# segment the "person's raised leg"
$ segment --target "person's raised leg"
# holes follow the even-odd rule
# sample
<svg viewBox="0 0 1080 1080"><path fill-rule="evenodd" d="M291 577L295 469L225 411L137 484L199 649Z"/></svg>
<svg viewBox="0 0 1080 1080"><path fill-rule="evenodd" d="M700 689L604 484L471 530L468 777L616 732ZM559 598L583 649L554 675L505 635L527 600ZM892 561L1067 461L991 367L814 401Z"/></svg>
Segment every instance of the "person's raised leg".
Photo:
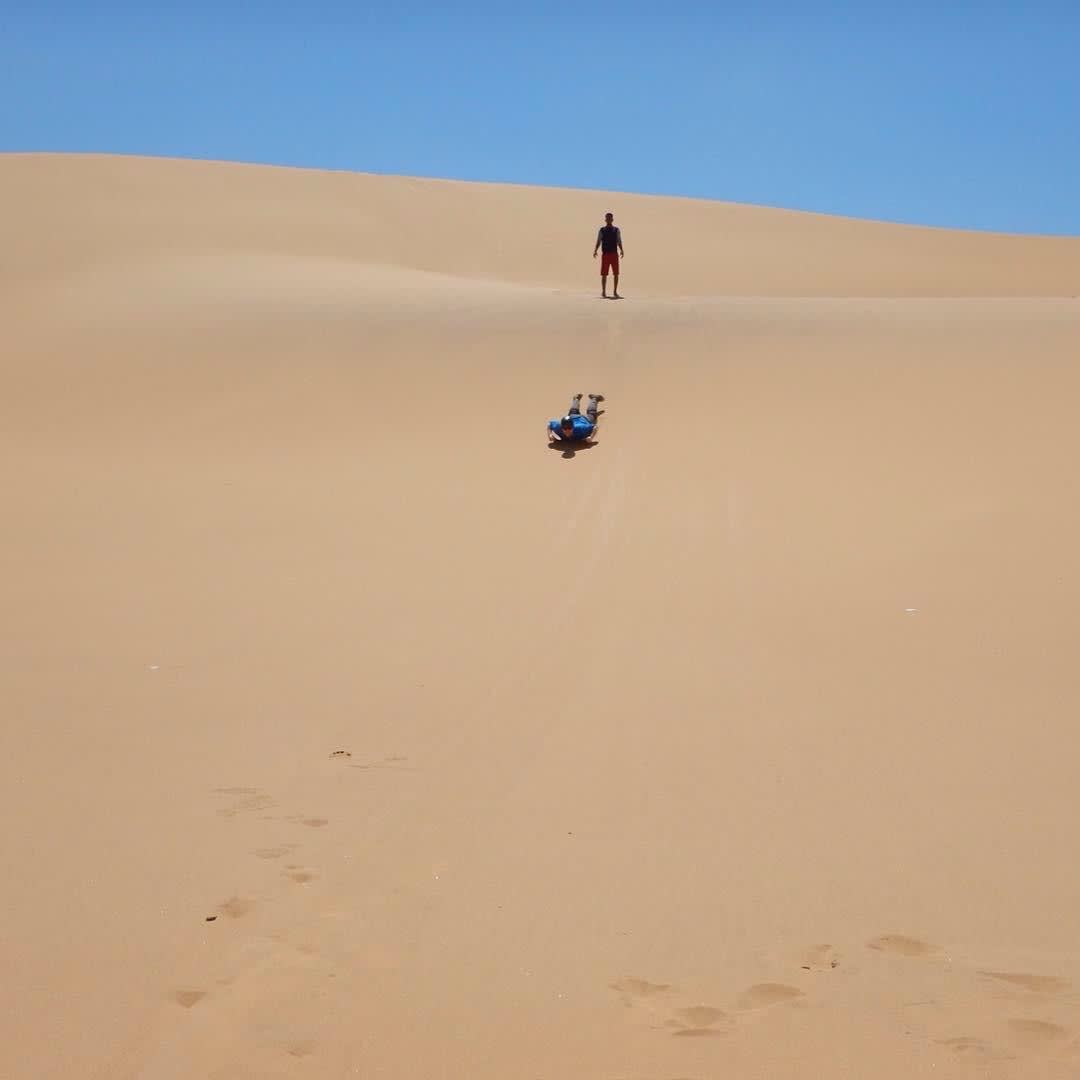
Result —
<svg viewBox="0 0 1080 1080"><path fill-rule="evenodd" d="M570 415L580 415L580 402L583 395L580 393L573 395L568 413Z"/></svg>
<svg viewBox="0 0 1080 1080"><path fill-rule="evenodd" d="M598 409L598 404L604 400L604 396L600 394L594 394L590 393L586 414L588 418L594 425L597 423Z"/></svg>

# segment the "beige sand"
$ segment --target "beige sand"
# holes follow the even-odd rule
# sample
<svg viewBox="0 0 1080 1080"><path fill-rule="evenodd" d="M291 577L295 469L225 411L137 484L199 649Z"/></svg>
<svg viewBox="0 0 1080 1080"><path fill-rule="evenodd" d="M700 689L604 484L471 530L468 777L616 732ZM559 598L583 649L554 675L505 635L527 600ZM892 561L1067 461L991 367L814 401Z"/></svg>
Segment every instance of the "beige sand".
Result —
<svg viewBox="0 0 1080 1080"><path fill-rule="evenodd" d="M251 1080L277 1077L490 1080L1065 1078L1080 1074L1080 820L1077 813L1078 451L1080 241L925 230L694 201L139 159L17 155L0 158L2 373L3 910L0 1075L9 1080ZM546 447L543 426L574 390L606 393L598 444L569 456ZM612 208L625 232L624 303L600 302L590 248L603 211Z"/></svg>

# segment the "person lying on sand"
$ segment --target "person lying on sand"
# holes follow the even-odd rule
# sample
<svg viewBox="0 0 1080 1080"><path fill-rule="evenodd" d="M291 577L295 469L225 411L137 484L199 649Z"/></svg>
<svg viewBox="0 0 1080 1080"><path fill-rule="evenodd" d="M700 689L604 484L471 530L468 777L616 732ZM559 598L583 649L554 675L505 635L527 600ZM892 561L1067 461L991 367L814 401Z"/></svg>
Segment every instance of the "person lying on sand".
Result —
<svg viewBox="0 0 1080 1080"><path fill-rule="evenodd" d="M585 417L581 414L580 405L582 394L578 393L573 396L568 413L560 419L551 419L548 424L548 441L581 441L589 439L595 433L597 426L598 404L604 400L603 395L590 394Z"/></svg>

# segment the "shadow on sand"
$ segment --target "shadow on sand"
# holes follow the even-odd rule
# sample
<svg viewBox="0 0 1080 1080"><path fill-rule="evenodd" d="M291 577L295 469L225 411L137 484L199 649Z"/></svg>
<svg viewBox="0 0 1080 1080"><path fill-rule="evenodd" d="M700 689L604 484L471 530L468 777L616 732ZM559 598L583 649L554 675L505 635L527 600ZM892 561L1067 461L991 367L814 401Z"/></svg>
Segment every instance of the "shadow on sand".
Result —
<svg viewBox="0 0 1080 1080"><path fill-rule="evenodd" d="M561 452L561 456L565 459L571 459L580 451L587 450L597 445L598 440L588 439L571 442L552 442L548 444L549 448Z"/></svg>

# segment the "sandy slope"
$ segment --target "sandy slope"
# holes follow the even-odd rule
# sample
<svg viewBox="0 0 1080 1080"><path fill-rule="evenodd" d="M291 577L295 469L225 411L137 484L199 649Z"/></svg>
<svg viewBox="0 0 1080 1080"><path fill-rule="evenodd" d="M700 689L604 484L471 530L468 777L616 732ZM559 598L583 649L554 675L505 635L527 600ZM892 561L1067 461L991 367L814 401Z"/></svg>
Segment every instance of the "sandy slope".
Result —
<svg viewBox="0 0 1080 1080"><path fill-rule="evenodd" d="M1077 433L1080 243L1068 240L963 235L687 201L136 159L0 157L3 510L0 657L6 737L0 768L5 886L0 1074L11 1080L326 1077L598 1080L836 1077L1075 1077L1080 1069L1080 838L1075 791L1078 605ZM608 394L599 443L568 457L545 447L542 425L575 389ZM610 206L626 231L625 304L595 300L592 230Z"/></svg>

